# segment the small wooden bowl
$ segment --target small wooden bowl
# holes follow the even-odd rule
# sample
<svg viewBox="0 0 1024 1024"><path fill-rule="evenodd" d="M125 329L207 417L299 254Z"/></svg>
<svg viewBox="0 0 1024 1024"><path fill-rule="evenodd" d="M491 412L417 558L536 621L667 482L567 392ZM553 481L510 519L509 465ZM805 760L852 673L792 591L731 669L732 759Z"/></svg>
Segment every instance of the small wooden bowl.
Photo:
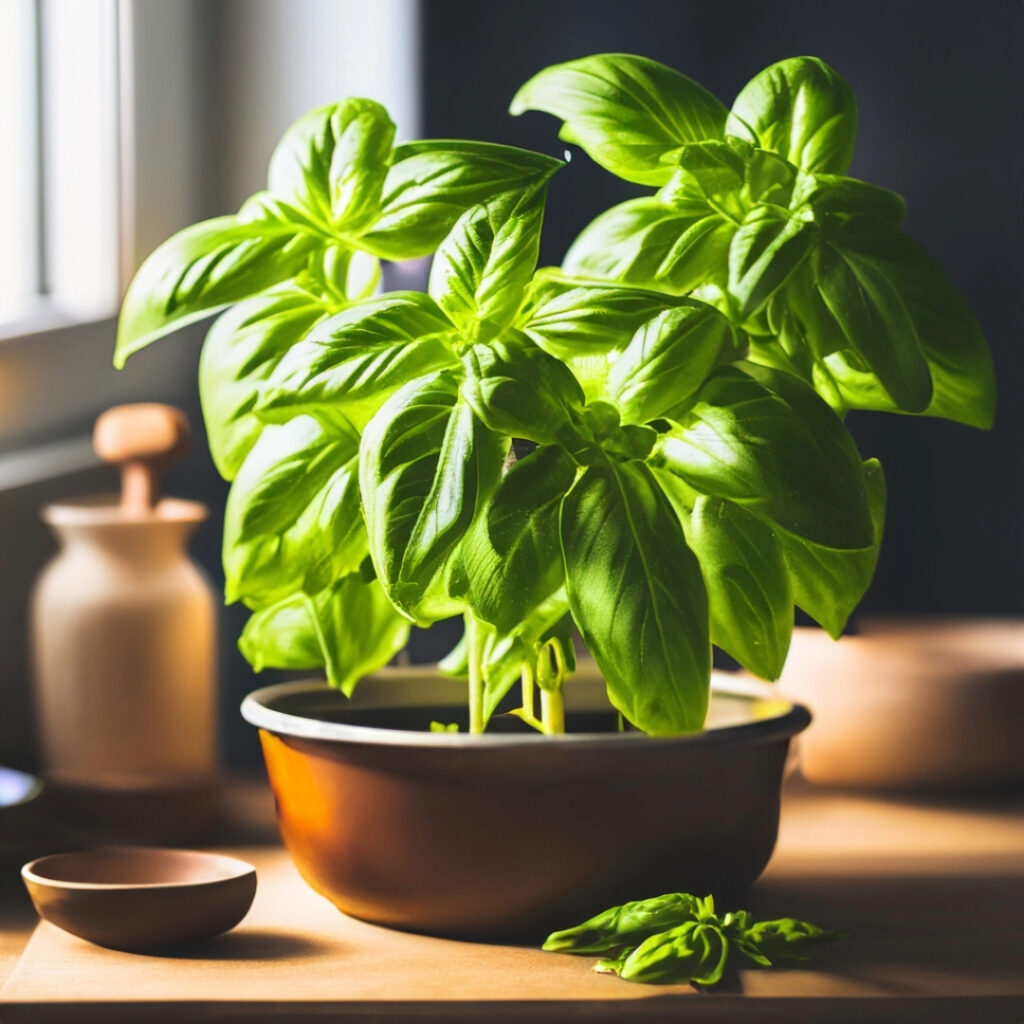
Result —
<svg viewBox="0 0 1024 1024"><path fill-rule="evenodd" d="M249 910L256 891L256 870L244 861L218 854L158 848L126 847L45 856L23 866L21 875L39 915L62 929L99 945L122 950L149 949L212 937L235 927Z"/></svg>

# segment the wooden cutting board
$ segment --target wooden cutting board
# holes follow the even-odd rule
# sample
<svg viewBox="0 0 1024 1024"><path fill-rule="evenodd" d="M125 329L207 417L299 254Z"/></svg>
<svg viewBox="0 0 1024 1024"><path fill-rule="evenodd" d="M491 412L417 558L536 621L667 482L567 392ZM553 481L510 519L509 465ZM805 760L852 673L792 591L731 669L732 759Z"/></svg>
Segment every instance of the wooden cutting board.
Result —
<svg viewBox="0 0 1024 1024"><path fill-rule="evenodd" d="M539 950L456 942L390 931L347 918L305 886L280 848L244 847L227 851L256 863L260 884L252 911L236 931L172 957L117 953L91 945L41 923L0 994L0 1022L32 1021L354 1020L365 1021L832 1021L1024 1022L1024 807L1018 804L969 809L795 792L788 794L777 855L751 896L749 908L765 916L793 915L849 931L850 938L822 949L811 964L785 970L743 970L728 990L703 995L683 986L643 987L591 972L591 960L543 953Z"/></svg>

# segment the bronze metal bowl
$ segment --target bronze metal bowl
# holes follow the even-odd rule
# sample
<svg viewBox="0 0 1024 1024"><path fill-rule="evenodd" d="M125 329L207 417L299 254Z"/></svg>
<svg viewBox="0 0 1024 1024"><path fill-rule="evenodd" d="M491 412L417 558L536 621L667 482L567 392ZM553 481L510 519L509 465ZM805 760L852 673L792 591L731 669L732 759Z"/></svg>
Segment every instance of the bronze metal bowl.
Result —
<svg viewBox="0 0 1024 1024"><path fill-rule="evenodd" d="M350 701L322 684L288 683L257 690L242 703L242 716L258 727L284 841L303 879L344 912L368 921L405 930L475 939L532 940L616 903L676 890L723 895L739 893L761 875L776 840L782 775L790 739L811 721L806 708L780 699L769 686L716 678L708 727L701 734L656 739L637 732L617 732L615 715L608 712L603 683L594 671L578 673L566 686L567 734L557 738L519 731L518 719L496 718L483 736L429 731L430 721L461 721L466 685L428 670L394 669L366 678Z"/></svg>

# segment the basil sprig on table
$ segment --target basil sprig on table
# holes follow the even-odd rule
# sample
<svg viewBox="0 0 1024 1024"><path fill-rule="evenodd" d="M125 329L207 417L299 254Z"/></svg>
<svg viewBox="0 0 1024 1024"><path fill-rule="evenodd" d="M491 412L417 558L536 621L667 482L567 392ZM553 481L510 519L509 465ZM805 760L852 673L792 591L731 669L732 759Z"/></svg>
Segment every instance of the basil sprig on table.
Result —
<svg viewBox="0 0 1024 1024"><path fill-rule="evenodd" d="M899 229L904 202L892 193L846 176L857 116L849 88L822 61L802 57L770 67L745 87L730 110L687 77L646 59L613 53L551 67L523 86L513 110L544 109L563 119L562 133L612 172L659 192L615 207L584 230L560 268L537 268L547 182L561 162L512 147L442 139L393 145L394 125L376 102L352 98L312 112L289 129L272 158L267 187L233 215L186 228L147 259L126 294L115 361L190 322L218 311L199 365L201 398L214 461L232 485L223 525L226 594L254 610L239 645L255 667L325 668L329 681L346 693L404 646L410 626L462 614L466 635L443 665L467 679L470 730L479 733L517 683L521 721L548 734L565 730L562 684L576 666L572 635L582 633L623 723L660 736L699 731L707 712L712 643L764 678L779 677L799 606L837 637L872 577L884 525L885 483L880 464L862 458L840 417L851 407L927 413L985 426L993 415L991 366L977 321L940 271ZM379 261L434 256L426 291L379 292ZM712 971L719 948L708 919L676 938Z"/></svg>
<svg viewBox="0 0 1024 1024"><path fill-rule="evenodd" d="M640 285L675 295L696 292L719 307L750 340L749 359L802 376L838 411L870 409L940 416L983 428L991 425L994 411L994 381L990 357L975 317L938 266L899 227L906 209L901 196L845 175L853 153L858 120L851 88L819 58L799 57L778 62L756 75L739 93L730 111L689 78L646 58L623 54L601 54L549 67L525 84L512 102L512 114L541 109L562 119L562 139L580 145L597 163L626 180L659 187L656 195L626 201L599 215L579 236L563 262L567 273Z"/></svg>
<svg viewBox="0 0 1024 1024"><path fill-rule="evenodd" d="M756 922L746 910L716 915L713 896L700 898L684 893L675 893L613 907L574 927L551 934L543 944L544 951L602 956L593 969L639 983L687 983L708 988L720 982L734 950L756 965L769 968L779 961L809 959L808 950L816 944L845 936L843 932L825 930L807 922L789 918Z"/></svg>

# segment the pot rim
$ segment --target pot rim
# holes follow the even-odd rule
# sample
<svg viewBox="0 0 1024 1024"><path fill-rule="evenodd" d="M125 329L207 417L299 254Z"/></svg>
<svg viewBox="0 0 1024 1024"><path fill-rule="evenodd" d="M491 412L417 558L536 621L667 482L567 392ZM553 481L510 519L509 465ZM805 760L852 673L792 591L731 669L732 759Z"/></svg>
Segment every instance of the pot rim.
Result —
<svg viewBox="0 0 1024 1024"><path fill-rule="evenodd" d="M583 748L677 747L682 744L690 747L742 743L763 743L788 738L806 729L812 718L807 708L774 689L771 684L749 679L733 678L730 674L715 672L712 677L712 692L764 702L763 716L740 723L707 726L702 732L672 736L651 736L638 731L618 733L570 733L551 736L537 733L489 733L475 734L406 730L333 722L272 709L270 704L277 699L306 692L333 692L325 682L310 680L281 683L257 689L245 697L240 708L243 719L258 728L279 735L303 739L371 746L394 746L410 748L486 749L519 748L535 745ZM421 683L439 679L451 681L434 667L415 666L407 668L385 668L366 678L380 681L416 678ZM567 697L572 688L595 680L569 678L567 682Z"/></svg>

